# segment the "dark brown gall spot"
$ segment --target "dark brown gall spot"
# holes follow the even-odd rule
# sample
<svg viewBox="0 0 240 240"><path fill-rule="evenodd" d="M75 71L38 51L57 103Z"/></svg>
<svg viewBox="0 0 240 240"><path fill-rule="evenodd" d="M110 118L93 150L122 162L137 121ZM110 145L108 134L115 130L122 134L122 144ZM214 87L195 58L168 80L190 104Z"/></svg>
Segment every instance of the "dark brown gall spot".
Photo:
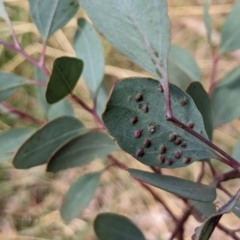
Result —
<svg viewBox="0 0 240 240"><path fill-rule="evenodd" d="M164 163L165 161L165 156L164 155L160 155L158 160L159 160L160 163Z"/></svg>
<svg viewBox="0 0 240 240"><path fill-rule="evenodd" d="M135 129L134 136L137 138L141 137L142 134L142 130L141 129L137 129L136 131Z"/></svg>
<svg viewBox="0 0 240 240"><path fill-rule="evenodd" d="M142 149L138 149L136 152L136 156L138 157L140 157L144 156L144 149L140 148Z"/></svg>
<svg viewBox="0 0 240 240"><path fill-rule="evenodd" d="M158 89L160 92L164 92L164 89L162 85L159 85Z"/></svg>
<svg viewBox="0 0 240 240"><path fill-rule="evenodd" d="M165 145L161 145L159 149L159 151L161 154L166 153L167 149Z"/></svg>
<svg viewBox="0 0 240 240"><path fill-rule="evenodd" d="M156 127L152 125L150 125L148 129L148 131L152 134L156 131Z"/></svg>
<svg viewBox="0 0 240 240"><path fill-rule="evenodd" d="M147 105L143 107L143 112L146 113L150 110L149 109Z"/></svg>
<svg viewBox="0 0 240 240"><path fill-rule="evenodd" d="M143 95L140 93L138 93L135 98L136 102L139 102L143 100Z"/></svg>
<svg viewBox="0 0 240 240"><path fill-rule="evenodd" d="M139 110L140 109L142 108L142 104L140 102L138 105Z"/></svg>
<svg viewBox="0 0 240 240"><path fill-rule="evenodd" d="M181 152L180 151L177 151L174 153L174 157L177 159L181 158Z"/></svg>
<svg viewBox="0 0 240 240"><path fill-rule="evenodd" d="M174 140L175 145L180 145L182 142L181 138L176 138L175 142Z"/></svg>
<svg viewBox="0 0 240 240"><path fill-rule="evenodd" d="M177 137L177 135L175 134L171 134L169 137L170 142L171 141L175 141Z"/></svg>
<svg viewBox="0 0 240 240"><path fill-rule="evenodd" d="M186 97L183 97L180 101L180 105L182 106L186 105L187 101Z"/></svg>
<svg viewBox="0 0 240 240"><path fill-rule="evenodd" d="M191 159L189 156L185 156L187 157L184 157L184 163L186 164L190 163Z"/></svg>
<svg viewBox="0 0 240 240"><path fill-rule="evenodd" d="M168 158L166 162L167 165L170 166L173 164L173 160L170 158Z"/></svg>
<svg viewBox="0 0 240 240"><path fill-rule="evenodd" d="M186 148L187 146L188 145L184 142L183 141L180 145L181 148Z"/></svg>
<svg viewBox="0 0 240 240"><path fill-rule="evenodd" d="M144 146L145 148L149 148L150 147L152 143L150 139L149 138L144 141Z"/></svg>
<svg viewBox="0 0 240 240"><path fill-rule="evenodd" d="M192 122L190 122L186 125L190 128L193 128L195 124Z"/></svg>
<svg viewBox="0 0 240 240"><path fill-rule="evenodd" d="M130 121L132 124L136 124L138 119L137 116L133 116L130 120Z"/></svg>

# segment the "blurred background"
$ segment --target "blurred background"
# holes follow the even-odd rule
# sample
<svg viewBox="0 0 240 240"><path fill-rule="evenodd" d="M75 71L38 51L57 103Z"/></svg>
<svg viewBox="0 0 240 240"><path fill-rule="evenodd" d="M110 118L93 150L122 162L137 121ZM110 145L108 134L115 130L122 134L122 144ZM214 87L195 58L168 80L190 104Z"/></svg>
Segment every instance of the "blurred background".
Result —
<svg viewBox="0 0 240 240"><path fill-rule="evenodd" d="M75 219L66 225L60 217L59 210L65 194L72 182L85 173L103 168L103 161L97 160L84 167L71 169L55 174L45 173L45 165L28 170L18 170L13 168L11 162L0 162L0 239L23 240L41 240L52 239L56 240L95 239L92 227L92 223L97 213L108 211L123 214L131 218L142 230L148 240L166 239L170 236L169 232L174 228L172 221L163 207L136 182L129 178L128 174L118 169L112 169L104 174L97 192L89 207L83 210L79 219ZM207 42L205 29L203 21L203 0L168 0L170 18L172 26L172 42L187 49L196 59L202 74L202 82L205 88L208 89L212 63L211 52ZM19 40L24 49L29 55L38 58L42 48L40 35L30 18L28 0L3 0ZM85 14L80 9L76 16L62 29L56 32L48 41L46 55L46 67L51 70L53 62L56 58L65 55L74 57L74 51L72 45L74 35L77 28L77 18ZM111 47L109 43L102 39L106 59L105 82L109 88L114 81L120 78L136 75L146 74L138 67L133 64ZM0 45L0 71L11 72L33 80L34 67L22 57ZM43 118L37 101L35 88L30 85L20 89L7 100L10 105L27 112L39 119ZM218 146L231 153L240 135L240 123L238 119L214 130L214 141ZM235 1L229 0L214 0L210 9L214 27L213 36L213 41L217 46L220 40L219 31L226 16ZM221 58L217 73L218 79L222 78L226 73L239 64L240 60L240 52L236 51ZM31 126L31 122L19 119L16 115L7 115L0 111L0 133L13 127ZM188 167L174 170L164 170L164 173L181 177L195 181L200 171L200 163L194 163ZM176 215L181 216L184 211L184 202L171 194L157 189L156 190ZM86 126L91 127L95 126L91 116L74 103L70 102L73 106L76 115ZM129 167L145 169L145 167L125 153L118 153L114 154ZM222 218L221 223L232 228L240 227L240 220L231 212ZM192 215L185 226L185 239L191 239L194 229L200 224ZM88 91L83 81L79 81L75 93L91 105ZM6 24L0 19L0 38L11 41ZM211 239L232 239L220 230L216 229ZM238 181L233 180L223 185L234 193L239 186ZM220 191L216 202L217 208L227 201L228 197ZM224 171L226 166L213 162L219 172ZM207 183L211 182L211 174L207 172L204 181Z"/></svg>

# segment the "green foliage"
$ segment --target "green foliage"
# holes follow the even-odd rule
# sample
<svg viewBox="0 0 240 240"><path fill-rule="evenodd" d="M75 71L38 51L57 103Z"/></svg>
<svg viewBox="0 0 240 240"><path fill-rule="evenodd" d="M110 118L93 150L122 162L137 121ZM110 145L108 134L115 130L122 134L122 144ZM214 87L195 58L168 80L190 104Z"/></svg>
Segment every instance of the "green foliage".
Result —
<svg viewBox="0 0 240 240"><path fill-rule="evenodd" d="M94 229L97 235L100 240L113 240L111 239L118 240L145 240L144 236L143 235L139 229L127 218L121 215L116 214L112 213L102 213L97 216L94 222Z"/></svg>
<svg viewBox="0 0 240 240"><path fill-rule="evenodd" d="M48 83L46 94L46 98L48 103L52 104L57 102L65 97L72 92L78 81L82 72L83 68L83 64L82 60L76 58L64 57L60 57L62 58L57 58L54 63L52 73Z"/></svg>
<svg viewBox="0 0 240 240"><path fill-rule="evenodd" d="M212 22L211 18L209 14L210 5L209 0L205 0L204 5L204 13L203 17L205 26L207 33L207 39L210 46L212 45L212 41L211 37L212 31Z"/></svg>

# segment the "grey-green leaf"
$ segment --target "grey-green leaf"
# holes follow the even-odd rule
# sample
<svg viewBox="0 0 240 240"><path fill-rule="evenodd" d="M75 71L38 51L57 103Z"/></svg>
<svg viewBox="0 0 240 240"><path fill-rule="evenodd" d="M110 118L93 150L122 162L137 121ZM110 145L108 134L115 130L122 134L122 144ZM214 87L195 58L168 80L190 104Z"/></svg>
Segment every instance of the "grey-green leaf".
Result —
<svg viewBox="0 0 240 240"><path fill-rule="evenodd" d="M183 179L170 176L163 175L150 172L143 171L134 169L128 169L129 173L133 176L147 183L156 187L172 193L177 195L181 197L197 201L206 202L211 202L215 200L216 196L216 188L213 186L206 185L199 183L194 182Z"/></svg>
<svg viewBox="0 0 240 240"><path fill-rule="evenodd" d="M128 57L132 61L159 79L159 75L156 69L156 63L162 66L163 72L167 75L166 69L168 52L170 45L170 26L167 11L166 0L149 0L146 7L146 0L97 0L99 1L91 0L79 0L80 4L84 8L98 30L118 51Z"/></svg>
<svg viewBox="0 0 240 240"><path fill-rule="evenodd" d="M235 206L240 196L240 190L238 190L238 192L224 205L220 208L218 209L217 213L208 218L202 225L195 229L195 233L192 237L193 240L208 240L213 232L216 226L221 218L223 214L230 212Z"/></svg>
<svg viewBox="0 0 240 240"><path fill-rule="evenodd" d="M76 118L70 117L62 117L50 122L41 128L32 135L20 148L14 158L13 163L16 168L21 169L26 169L46 163L51 154L65 142L69 139L86 130L85 129L81 122L79 122Z"/></svg>
<svg viewBox="0 0 240 240"><path fill-rule="evenodd" d="M240 200L238 200L232 210L233 213L239 218L240 218Z"/></svg>
<svg viewBox="0 0 240 240"><path fill-rule="evenodd" d="M223 53L230 52L236 50L240 48L240 40L239 42L240 36L240 26L239 24L240 20L240 16L239 11L240 13L240 0L237 0L235 4L233 6L231 11L226 18L226 19L221 30L221 37L220 52Z"/></svg>
<svg viewBox="0 0 240 240"><path fill-rule="evenodd" d="M203 215L203 217L209 217L215 213L216 211L216 205L214 203L210 202L202 202L198 201L190 200L191 203L197 211Z"/></svg>
<svg viewBox="0 0 240 240"><path fill-rule="evenodd" d="M78 81L81 75L83 68L83 61L79 59L75 58L67 57L60 57L55 60L53 67L52 73L49 80L47 88L46 95L47 102L51 104L59 101L65 97L72 92Z"/></svg>
<svg viewBox="0 0 240 240"><path fill-rule="evenodd" d="M219 84L215 88L211 98L211 102L213 114L213 123L215 127L231 121L240 116L240 93L239 95L240 87L240 67L236 67L223 78Z"/></svg>
<svg viewBox="0 0 240 240"><path fill-rule="evenodd" d="M73 219L74 218L78 218L81 213L82 210L87 207L93 197L96 190L98 186L100 178L102 172L93 172L95 173L90 173L80 177L77 181L73 183L65 196L63 205L62 206L60 212L62 217L65 221L69 221Z"/></svg>
<svg viewBox="0 0 240 240"><path fill-rule="evenodd" d="M191 54L186 50L176 45L172 45L169 53L168 62L168 66L169 80L183 89L187 89L186 88L190 82L195 81L199 81L201 78L201 76L199 68L195 60Z"/></svg>
<svg viewBox="0 0 240 240"><path fill-rule="evenodd" d="M28 80L24 78L11 73L1 72L0 73L0 102L4 100L10 96L19 88L30 82Z"/></svg>
<svg viewBox="0 0 240 240"><path fill-rule="evenodd" d="M207 39L210 46L212 45L211 35L212 31L212 22L211 18L209 14L209 10L210 6L209 0L205 0L204 5L204 13L203 18L207 34Z"/></svg>
<svg viewBox="0 0 240 240"><path fill-rule="evenodd" d="M74 42L74 47L77 57L83 60L85 65L82 73L82 77L89 88L94 97L101 83L104 73L104 68L105 64L104 61L104 56L102 46L98 35L93 26L89 22L82 18L78 19L78 29L75 35Z"/></svg>
<svg viewBox="0 0 240 240"><path fill-rule="evenodd" d="M129 219L122 215L120 215L112 213L100 213L96 218L94 222L94 229L97 236L100 240L145 240L145 238L143 234L135 224Z"/></svg>
<svg viewBox="0 0 240 240"><path fill-rule="evenodd" d="M104 157L113 151L117 150L117 147L113 140L106 134L101 132L91 131L93 132L88 132L84 134L81 134L71 139L57 151L55 153L51 158L49 162L47 167L47 171L56 172L64 169L71 168L84 165L89 163L96 158L102 158Z"/></svg>
<svg viewBox="0 0 240 240"><path fill-rule="evenodd" d="M70 116L74 117L75 115L74 110L72 106L66 99L63 99L58 102L54 104L51 105L48 111L47 116L48 120L50 121L59 117L66 116Z"/></svg>
<svg viewBox="0 0 240 240"><path fill-rule="evenodd" d="M203 118L204 123L206 132L207 132L209 139L212 139L213 125L212 112L211 103L209 97L207 93L200 82L192 82L188 87L186 91L191 97L196 105Z"/></svg>
<svg viewBox="0 0 240 240"><path fill-rule="evenodd" d="M3 2L3 0L0 0L0 17L4 19L5 21L9 21L9 18L4 5Z"/></svg>
<svg viewBox="0 0 240 240"><path fill-rule="evenodd" d="M97 93L96 99L95 103L96 101L96 110L99 116L101 116L106 107L107 100L109 95L108 91L104 83L104 81L102 81L101 85Z"/></svg>
<svg viewBox="0 0 240 240"><path fill-rule="evenodd" d="M232 157L239 161L240 163L240 139L239 139L235 146L233 150Z"/></svg>
<svg viewBox="0 0 240 240"><path fill-rule="evenodd" d="M9 160L13 158L16 152L16 151L19 147L34 131L34 129L32 128L13 128L11 129L1 133L0 136L0 162L2 161Z"/></svg>
<svg viewBox="0 0 240 240"><path fill-rule="evenodd" d="M50 37L53 33L59 29L60 29L72 18L78 10L79 7L78 0L56 0L52 1L46 0L28 0L29 2L31 14L32 18L44 40L45 40Z"/></svg>
<svg viewBox="0 0 240 240"><path fill-rule="evenodd" d="M120 147L144 164L151 166L170 168L183 167L195 161L207 158L217 158L208 147L188 133L165 119L165 103L164 94L159 89L159 82L152 79L142 78L130 78L118 82L113 90L104 113L103 114L103 120L109 132L117 141ZM183 91L174 85L170 84L172 107L174 116L182 122L194 128L193 129L206 138L208 138L204 128L202 117L191 98Z"/></svg>

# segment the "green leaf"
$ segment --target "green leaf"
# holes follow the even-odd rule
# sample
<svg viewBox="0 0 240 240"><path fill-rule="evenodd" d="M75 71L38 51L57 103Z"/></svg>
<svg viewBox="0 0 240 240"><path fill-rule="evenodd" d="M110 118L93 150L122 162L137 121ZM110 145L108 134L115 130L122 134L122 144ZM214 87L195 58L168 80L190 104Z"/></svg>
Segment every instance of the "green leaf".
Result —
<svg viewBox="0 0 240 240"><path fill-rule="evenodd" d="M201 78L200 71L196 62L192 55L186 50L176 45L172 45L169 53L168 62L168 68L169 78L171 82L179 86L183 89L185 89L190 82L195 81L199 81Z"/></svg>
<svg viewBox="0 0 240 240"><path fill-rule="evenodd" d="M165 75L167 75L167 57L170 44L170 26L167 11L166 1L162 0L163 1L153 0L149 1L146 8L146 0L125 0L121 1L117 0L80 0L81 6L84 8L98 30L119 52L126 56L132 61L159 79L159 75L156 69L156 64L161 65Z"/></svg>
<svg viewBox="0 0 240 240"><path fill-rule="evenodd" d="M104 83L104 81L102 81L102 83L97 93L96 102L95 100L96 104L96 110L99 116L101 117L102 114L106 107L106 103L109 96L109 93Z"/></svg>
<svg viewBox="0 0 240 240"><path fill-rule="evenodd" d="M74 42L74 47L77 57L83 60L85 64L84 69L82 73L83 78L90 90L94 97L102 81L104 73L104 67L105 65L104 60L104 56L102 46L98 35L93 26L81 17L78 21L78 29L75 35Z"/></svg>
<svg viewBox="0 0 240 240"><path fill-rule="evenodd" d="M217 158L211 150L196 138L186 132L172 123L166 120L165 115L165 103L164 94L159 91L159 82L154 80L145 78L131 78L118 82L113 90L103 116L103 120L109 132L117 141L119 146L125 151L129 153L138 160L146 165L167 168L183 167L197 160L208 158ZM170 84L172 107L174 116L182 122L193 126L194 130L206 138L208 138L204 128L202 117L191 98L183 91L174 85Z"/></svg>
<svg viewBox="0 0 240 240"><path fill-rule="evenodd" d="M79 59L75 58L67 57L60 57L55 60L53 67L52 73L49 80L47 88L46 95L47 102L51 104L57 102L65 97L72 92L80 77L83 69L83 61Z"/></svg>
<svg viewBox="0 0 240 240"><path fill-rule="evenodd" d="M213 113L213 123L215 127L231 121L240 116L240 93L239 95L240 87L240 67L236 67L223 78L219 84L215 88L211 98L211 102Z"/></svg>
<svg viewBox="0 0 240 240"><path fill-rule="evenodd" d="M19 147L34 131L34 129L32 128L13 128L11 129L1 133L0 136L0 162L3 161L12 159L14 156L16 151Z"/></svg>
<svg viewBox="0 0 240 240"><path fill-rule="evenodd" d="M13 94L16 90L24 85L29 83L30 82L26 79L16 75L9 73L4 72L0 72L0 102L4 100Z"/></svg>
<svg viewBox="0 0 240 240"><path fill-rule="evenodd" d="M50 37L53 33L59 29L60 29L72 18L78 10L79 7L78 0L54 0L56 1L42 0L38 1L34 0L28 0L29 2L31 14L32 18L44 40L45 40Z"/></svg>
<svg viewBox="0 0 240 240"><path fill-rule="evenodd" d="M240 13L239 15L240 9L240 0L237 0L235 6L234 4L231 11L227 16L222 28L221 33L221 37L220 52L223 53L230 52L236 50L240 48L240 40L239 42L240 36L240 28L239 24L240 20Z"/></svg>
<svg viewBox="0 0 240 240"><path fill-rule="evenodd" d="M212 111L211 104L210 100L207 93L200 82L192 82L188 87L186 91L191 97L202 116L205 127L205 129L208 135L209 139L212 139L213 127Z"/></svg>
<svg viewBox="0 0 240 240"><path fill-rule="evenodd" d="M240 163L240 139L239 139L233 150L232 157L239 161Z"/></svg>
<svg viewBox="0 0 240 240"><path fill-rule="evenodd" d="M209 14L209 10L210 6L209 0L205 0L204 5L204 13L203 18L207 34L207 39L210 46L212 45L211 35L212 31L212 22L211 18Z"/></svg>
<svg viewBox="0 0 240 240"><path fill-rule="evenodd" d="M72 105L65 99L63 99L58 102L50 106L47 117L49 121L57 118L59 117L66 116L70 116L74 117L75 115Z"/></svg>
<svg viewBox="0 0 240 240"><path fill-rule="evenodd" d="M205 217L209 217L210 216L216 212L216 205L214 203L210 202L206 203L207 202L202 202L198 201L190 200L191 204L193 205L195 209Z"/></svg>
<svg viewBox="0 0 240 240"><path fill-rule="evenodd" d="M234 207L238 200L240 196L240 190L238 190L238 192L224 205L220 208L219 208L217 212L206 220L202 225L195 229L195 233L192 237L193 240L208 240L213 232L218 223L221 218L223 214L230 212Z"/></svg>
<svg viewBox="0 0 240 240"><path fill-rule="evenodd" d="M57 149L64 143L69 139L86 130L85 129L81 122L79 122L76 118L70 117L62 117L50 122L41 128L32 135L20 148L14 158L13 163L16 168L21 169L26 169L46 163L52 153Z"/></svg>
<svg viewBox="0 0 240 240"><path fill-rule="evenodd" d="M4 19L6 21L10 21L6 10L2 0L0 0L0 17Z"/></svg>
<svg viewBox="0 0 240 240"><path fill-rule="evenodd" d="M240 218L240 200L238 200L235 205L233 209L232 210L233 213L239 218Z"/></svg>
<svg viewBox="0 0 240 240"><path fill-rule="evenodd" d="M62 218L66 221L70 221L74 218L76 218L80 215L82 210L87 207L93 197L96 190L98 186L100 178L102 172L97 172L93 173L90 173L80 177L76 182L72 184L66 195L65 194L64 202L60 210Z"/></svg>
<svg viewBox="0 0 240 240"><path fill-rule="evenodd" d="M147 183L156 187L177 195L184 198L191 199L196 201L207 202L211 202L215 200L216 196L216 188L213 186L206 185L199 183L194 182L175 177L158 174L144 171L133 169L128 169L129 173L133 176Z"/></svg>
<svg viewBox="0 0 240 240"><path fill-rule="evenodd" d="M113 140L105 133L93 131L94 132L88 132L77 136L71 139L66 143L57 151L52 155L47 167L47 171L56 172L64 169L71 168L84 165L89 163L96 158L102 158L104 157L113 151L117 150L117 147Z"/></svg>
<svg viewBox="0 0 240 240"><path fill-rule="evenodd" d="M145 240L145 238L143 234L136 225L132 223L132 221L125 217L125 216L112 213L100 213L96 218L94 222L94 230L97 236L100 240Z"/></svg>
<svg viewBox="0 0 240 240"><path fill-rule="evenodd" d="M35 86L37 99L39 104L40 108L46 117L48 111L50 107L51 106L47 103L45 95L46 89L45 87L41 86ZM34 70L34 78L38 81L47 83L48 79L48 78L39 68L35 67Z"/></svg>

